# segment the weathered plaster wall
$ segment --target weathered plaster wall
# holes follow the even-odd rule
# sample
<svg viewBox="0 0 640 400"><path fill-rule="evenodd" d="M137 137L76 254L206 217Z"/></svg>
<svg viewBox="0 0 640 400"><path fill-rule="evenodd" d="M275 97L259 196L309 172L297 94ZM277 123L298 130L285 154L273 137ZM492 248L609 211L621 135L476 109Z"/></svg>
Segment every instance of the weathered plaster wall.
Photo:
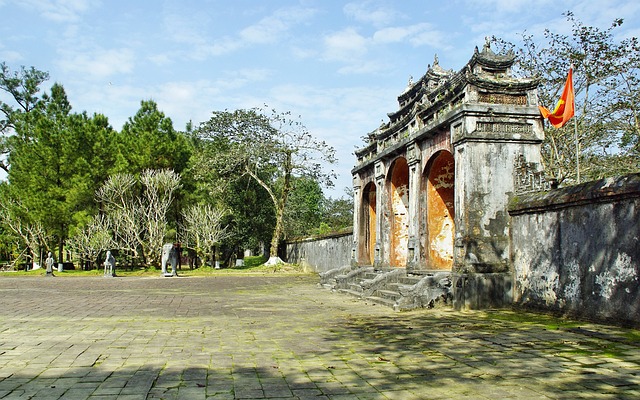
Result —
<svg viewBox="0 0 640 400"><path fill-rule="evenodd" d="M599 320L611 320L636 325L640 324L640 173L616 179L611 178L535 195L521 196L513 201L510 208L511 219L511 250L515 276L514 303L521 307L547 310Z"/></svg>
<svg viewBox="0 0 640 400"><path fill-rule="evenodd" d="M350 265L352 256L353 238L353 232L339 234L320 238L313 238L302 240L286 242L286 248L285 261L291 263L304 263L312 268L316 272L324 272L328 270L342 266Z"/></svg>
<svg viewBox="0 0 640 400"><path fill-rule="evenodd" d="M490 133L473 131L471 135L476 135L476 141L462 142L456 146L455 157L455 207L456 217L455 260L454 271L464 273L493 273L509 271L509 236L508 195L514 191L513 168L517 155L523 154L528 161L537 162L540 156L539 147L534 144L504 141L492 142L481 137Z"/></svg>

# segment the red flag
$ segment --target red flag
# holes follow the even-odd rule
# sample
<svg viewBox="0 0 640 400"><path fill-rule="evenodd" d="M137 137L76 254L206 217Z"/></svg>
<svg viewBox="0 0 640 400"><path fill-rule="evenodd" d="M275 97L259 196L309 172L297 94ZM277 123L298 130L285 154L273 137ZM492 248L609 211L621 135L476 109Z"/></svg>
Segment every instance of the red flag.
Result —
<svg viewBox="0 0 640 400"><path fill-rule="evenodd" d="M551 124L556 128L560 128L566 124L574 115L575 102L574 99L574 92L572 78L572 68L570 68L562 95L553 112L551 112L546 108L542 106L538 106L543 117L548 119Z"/></svg>

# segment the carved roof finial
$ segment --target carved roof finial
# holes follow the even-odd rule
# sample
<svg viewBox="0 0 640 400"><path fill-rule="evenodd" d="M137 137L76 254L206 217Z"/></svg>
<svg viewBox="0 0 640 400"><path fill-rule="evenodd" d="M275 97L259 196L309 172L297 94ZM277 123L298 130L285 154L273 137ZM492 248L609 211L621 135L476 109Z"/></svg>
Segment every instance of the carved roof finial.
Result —
<svg viewBox="0 0 640 400"><path fill-rule="evenodd" d="M483 52L491 52L491 48L490 43L491 43L490 38L491 37L487 36L485 38L485 43L483 47Z"/></svg>
<svg viewBox="0 0 640 400"><path fill-rule="evenodd" d="M439 60L437 54L434 54L434 61L433 63L434 67L439 65Z"/></svg>

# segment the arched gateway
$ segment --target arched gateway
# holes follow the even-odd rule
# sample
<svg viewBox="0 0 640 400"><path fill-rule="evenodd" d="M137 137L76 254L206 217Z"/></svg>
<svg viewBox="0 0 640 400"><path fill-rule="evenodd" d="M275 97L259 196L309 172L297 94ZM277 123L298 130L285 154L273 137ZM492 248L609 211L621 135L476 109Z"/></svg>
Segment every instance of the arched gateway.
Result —
<svg viewBox="0 0 640 400"><path fill-rule="evenodd" d="M401 157L393 162L386 187L389 194L389 201L388 206L390 214L390 255L389 262L391 266L398 267L405 267L407 260L409 216L408 214L409 206L409 171L407 163L405 159Z"/></svg>
<svg viewBox="0 0 640 400"><path fill-rule="evenodd" d="M440 270L451 270L453 266L454 234L454 159L452 154L446 150L442 150L433 155L426 169L422 183L426 185L424 200L426 204L420 216L427 230L423 236L426 240L421 247L425 249L426 263L429 269Z"/></svg>
<svg viewBox="0 0 640 400"><path fill-rule="evenodd" d="M515 57L512 53L496 54L486 44L482 51L476 50L469 62L458 72L441 69L437 60L418 81L412 82L398 98L399 110L388 114L389 120L367 136L367 146L356 151L357 163L353 170L355 200L353 265L371 265L380 270L404 268L412 274L428 274L433 271L451 271L455 287L464 289L474 285L494 288L509 282L509 228L507 205L514 187L512 175L516 158L523 157L527 162L539 163L543 129L537 106L536 80L512 77L511 70Z"/></svg>
<svg viewBox="0 0 640 400"><path fill-rule="evenodd" d="M357 214L361 215L364 218L363 222L359 227L361 231L358 234L362 241L362 245L359 250L358 257L359 262L365 265L372 265L375 257L376 229L376 220L377 216L376 207L376 185L373 183L369 183L363 190L361 202L362 208Z"/></svg>

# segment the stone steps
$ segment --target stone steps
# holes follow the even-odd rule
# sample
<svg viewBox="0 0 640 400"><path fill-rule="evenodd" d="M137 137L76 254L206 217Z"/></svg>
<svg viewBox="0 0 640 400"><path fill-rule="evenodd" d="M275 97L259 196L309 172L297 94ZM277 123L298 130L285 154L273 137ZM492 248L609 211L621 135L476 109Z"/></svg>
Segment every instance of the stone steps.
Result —
<svg viewBox="0 0 640 400"><path fill-rule="evenodd" d="M344 289L344 288L342 289L338 289L337 292L350 295L354 297L362 298L362 292L359 292L354 290L348 289Z"/></svg>
<svg viewBox="0 0 640 400"><path fill-rule="evenodd" d="M329 271L321 275L321 286L336 291L396 309L408 309L420 307L432 307L443 302L447 305L452 296L450 281L451 273L444 271L423 272L419 275L407 275L406 270L397 268L376 270L370 267L341 267L334 272Z"/></svg>
<svg viewBox="0 0 640 400"><path fill-rule="evenodd" d="M368 297L377 297L386 299L395 303L398 300L402 297L400 293L397 291L392 290L388 289L383 289L379 290L376 290L373 295Z"/></svg>
<svg viewBox="0 0 640 400"><path fill-rule="evenodd" d="M402 277L398 279L398 283L404 284L407 285L413 285L419 282L425 276L419 275L421 276L411 275L407 275L409 276Z"/></svg>
<svg viewBox="0 0 640 400"><path fill-rule="evenodd" d="M365 298L365 300L391 308L395 309L396 308L396 304L394 300L392 300L382 297L372 296L368 296L370 297Z"/></svg>
<svg viewBox="0 0 640 400"><path fill-rule="evenodd" d="M351 283L348 283L348 289L353 292L362 295L363 291L361 284L353 282L349 282Z"/></svg>

